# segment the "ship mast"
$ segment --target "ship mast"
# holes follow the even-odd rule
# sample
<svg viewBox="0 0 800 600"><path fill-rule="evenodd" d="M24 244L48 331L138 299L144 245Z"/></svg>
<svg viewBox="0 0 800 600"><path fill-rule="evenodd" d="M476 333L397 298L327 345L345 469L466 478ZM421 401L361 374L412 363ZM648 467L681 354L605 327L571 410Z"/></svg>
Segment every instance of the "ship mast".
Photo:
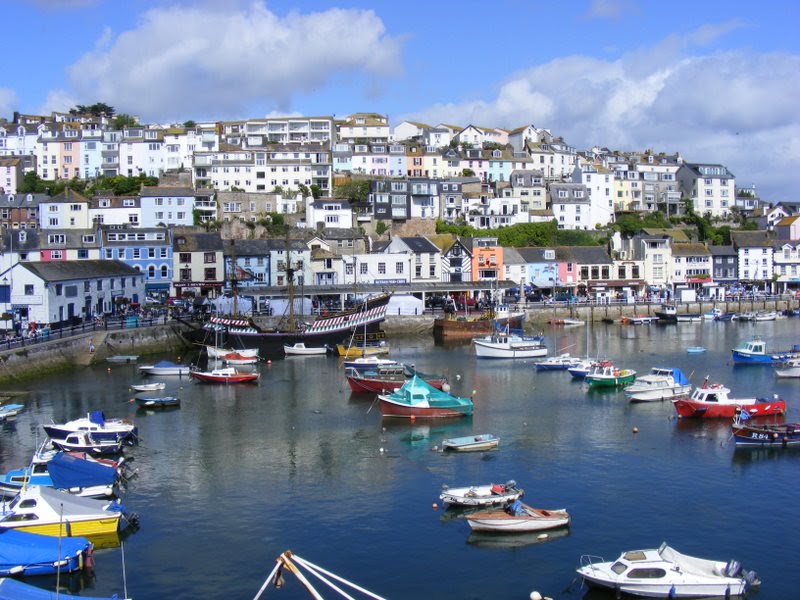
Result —
<svg viewBox="0 0 800 600"><path fill-rule="evenodd" d="M237 267L237 260L235 248L235 240L231 238L231 265L232 263L231 289L233 301L233 315L239 315L238 306L238 290Z"/></svg>
<svg viewBox="0 0 800 600"><path fill-rule="evenodd" d="M294 276L295 270L291 263L290 240L288 229L287 230L285 240L286 263L285 270L287 278L288 318L287 331L291 332L295 332L296 326L294 311Z"/></svg>

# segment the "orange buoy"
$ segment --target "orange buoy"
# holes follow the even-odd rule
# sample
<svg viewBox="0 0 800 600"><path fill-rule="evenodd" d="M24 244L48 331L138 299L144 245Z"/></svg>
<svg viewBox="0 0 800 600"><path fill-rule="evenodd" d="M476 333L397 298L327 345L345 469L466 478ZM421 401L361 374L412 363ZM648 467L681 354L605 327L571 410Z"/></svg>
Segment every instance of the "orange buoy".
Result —
<svg viewBox="0 0 800 600"><path fill-rule="evenodd" d="M410 419L413 423L415 420L415 415L411 414L413 415L410 415Z"/></svg>
<svg viewBox="0 0 800 600"><path fill-rule="evenodd" d="M634 426L632 430L634 434L638 433L638 427Z"/></svg>
<svg viewBox="0 0 800 600"><path fill-rule="evenodd" d="M438 504L434 502L432 505L432 508L435 510L439 509L438 508Z"/></svg>

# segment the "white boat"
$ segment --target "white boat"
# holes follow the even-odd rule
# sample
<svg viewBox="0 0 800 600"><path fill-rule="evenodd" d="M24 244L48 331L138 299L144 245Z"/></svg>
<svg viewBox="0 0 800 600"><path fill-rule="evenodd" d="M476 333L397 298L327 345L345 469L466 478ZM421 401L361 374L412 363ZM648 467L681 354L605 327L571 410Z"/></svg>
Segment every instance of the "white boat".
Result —
<svg viewBox="0 0 800 600"><path fill-rule="evenodd" d="M106 358L106 361L110 363L133 363L137 362L139 355L114 355Z"/></svg>
<svg viewBox="0 0 800 600"><path fill-rule="evenodd" d="M760 311L756 312L752 319L754 321L772 321L776 320L777 316L777 311Z"/></svg>
<svg viewBox="0 0 800 600"><path fill-rule="evenodd" d="M800 378L800 358L792 358L783 362L777 363L774 366L775 376L782 378Z"/></svg>
<svg viewBox="0 0 800 600"><path fill-rule="evenodd" d="M581 565L576 571L589 586L613 590L617 593L628 594L641 597L661 598L742 597L750 587L759 585L760 581L754 572L743 570L740 563L734 559L727 562L704 559L681 554L663 542L658 549L635 550L622 553L615 561L606 562L600 557L585 555L581 557Z"/></svg>
<svg viewBox="0 0 800 600"><path fill-rule="evenodd" d="M168 376L179 375L177 376L189 375L191 368L190 366L176 363L164 360L152 365L143 365L139 367L140 372L145 375L152 376Z"/></svg>
<svg viewBox="0 0 800 600"><path fill-rule="evenodd" d="M524 493L523 489L518 488L515 481L511 480L504 484L490 484L456 488L451 488L444 486L443 491L440 495L440 500L446 504L457 506L483 506L502 505L519 499Z"/></svg>
<svg viewBox="0 0 800 600"><path fill-rule="evenodd" d="M568 353L565 353L560 355L547 358L537 362L535 366L537 370L565 370L580 365L582 361L581 358L573 356Z"/></svg>
<svg viewBox="0 0 800 600"><path fill-rule="evenodd" d="M360 371L374 369L381 366L386 366L399 365L398 361L373 355L353 359L345 360L343 364L344 368L354 368Z"/></svg>
<svg viewBox="0 0 800 600"><path fill-rule="evenodd" d="M631 402L642 402L666 400L682 395L690 393L692 388L691 384L679 368L670 368L654 367L649 374L636 378L634 382L623 390L625 394Z"/></svg>
<svg viewBox="0 0 800 600"><path fill-rule="evenodd" d="M139 384L131 384L130 386L133 390L138 392L157 391L165 389L166 385L164 382L153 382L155 383Z"/></svg>
<svg viewBox="0 0 800 600"><path fill-rule="evenodd" d="M547 355L548 349L544 344L541 337L530 337L517 335L504 331L482 338L477 338L473 340L476 356L480 358L541 358Z"/></svg>
<svg viewBox="0 0 800 600"><path fill-rule="evenodd" d="M259 363L258 362L259 359L257 355L253 356L246 356L241 354L237 352L232 352L222 356L222 361L227 364L234 365L247 365Z"/></svg>
<svg viewBox="0 0 800 600"><path fill-rule="evenodd" d="M235 352L246 357L258 357L258 348L246 349L227 349L216 346L207 345L209 346L205 346L207 354L209 358L223 358L224 356Z"/></svg>
<svg viewBox="0 0 800 600"><path fill-rule="evenodd" d="M292 355L324 355L328 353L328 346L316 347L308 347L302 342L298 342L291 346L284 345L284 352L287 356Z"/></svg>
<svg viewBox="0 0 800 600"><path fill-rule="evenodd" d="M471 513L466 518L472 530L479 531L490 531L500 533L531 532L563 527L570 524L570 516L565 509L554 510L534 508L522 503L520 500L516 500L507 507Z"/></svg>
<svg viewBox="0 0 800 600"><path fill-rule="evenodd" d="M499 438L491 434L480 434L476 435L458 437L443 440L442 447L445 450L450 450L462 452L477 451L482 451L494 449L499 446Z"/></svg>

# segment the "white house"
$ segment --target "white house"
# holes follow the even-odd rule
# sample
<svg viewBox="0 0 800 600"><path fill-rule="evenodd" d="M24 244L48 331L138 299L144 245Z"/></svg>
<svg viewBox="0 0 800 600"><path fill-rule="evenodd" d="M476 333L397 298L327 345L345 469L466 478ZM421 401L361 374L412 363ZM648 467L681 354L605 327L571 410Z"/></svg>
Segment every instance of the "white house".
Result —
<svg viewBox="0 0 800 600"><path fill-rule="evenodd" d="M711 217L723 217L729 214L735 203L735 177L725 166L716 164L684 163L677 172L677 177L680 184L683 196L691 199L695 212L702 214L710 213Z"/></svg>
<svg viewBox="0 0 800 600"><path fill-rule="evenodd" d="M88 260L39 263L22 262L14 269L13 286L11 293L11 305L27 307L28 322L68 325L76 319L88 318L95 314L114 313L121 304L143 301L145 294L145 275L121 261L111 260Z"/></svg>
<svg viewBox="0 0 800 600"><path fill-rule="evenodd" d="M193 189L188 187L175 187L143 186L140 191L141 227L151 227L168 225L187 226L193 225L194 219L193 212L195 208L195 193Z"/></svg>

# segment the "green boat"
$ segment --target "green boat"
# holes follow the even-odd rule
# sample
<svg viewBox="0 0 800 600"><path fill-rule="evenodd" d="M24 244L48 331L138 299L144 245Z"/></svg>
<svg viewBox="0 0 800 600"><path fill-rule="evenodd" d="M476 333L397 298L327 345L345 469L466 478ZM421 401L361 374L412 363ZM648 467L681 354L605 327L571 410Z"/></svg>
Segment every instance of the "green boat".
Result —
<svg viewBox="0 0 800 600"><path fill-rule="evenodd" d="M610 361L602 361L594 366L592 371L586 375L585 380L588 384L590 388L609 387L621 387L632 383L636 377L636 371L629 369L620 369L616 367Z"/></svg>

